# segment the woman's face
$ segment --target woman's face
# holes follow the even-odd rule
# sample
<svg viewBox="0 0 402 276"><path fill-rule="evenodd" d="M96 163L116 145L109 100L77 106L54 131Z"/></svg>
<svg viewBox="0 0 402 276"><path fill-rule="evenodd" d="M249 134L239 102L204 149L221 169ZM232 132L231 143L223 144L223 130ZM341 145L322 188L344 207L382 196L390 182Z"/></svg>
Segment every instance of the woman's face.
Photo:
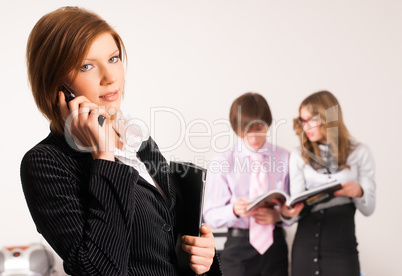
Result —
<svg viewBox="0 0 402 276"><path fill-rule="evenodd" d="M90 47L88 54L83 61L76 77L70 85L72 90L76 96L85 96L90 101L100 106L103 106L110 115L114 115L119 110L124 88L124 68L122 62L119 57L119 50L111 34L109 33L103 33L96 38Z"/></svg>
<svg viewBox="0 0 402 276"><path fill-rule="evenodd" d="M303 130L308 138L311 142L317 142L325 144L326 142L326 138L322 130L321 125L321 121L318 115L313 118L312 117L311 113L308 111L306 107L302 107L300 110L300 119Z"/></svg>
<svg viewBox="0 0 402 276"><path fill-rule="evenodd" d="M243 139L246 144L256 150L260 149L264 144L266 142L266 138L268 129L268 127L262 124L258 124L257 126L252 127L250 131L249 131L245 134L243 134Z"/></svg>

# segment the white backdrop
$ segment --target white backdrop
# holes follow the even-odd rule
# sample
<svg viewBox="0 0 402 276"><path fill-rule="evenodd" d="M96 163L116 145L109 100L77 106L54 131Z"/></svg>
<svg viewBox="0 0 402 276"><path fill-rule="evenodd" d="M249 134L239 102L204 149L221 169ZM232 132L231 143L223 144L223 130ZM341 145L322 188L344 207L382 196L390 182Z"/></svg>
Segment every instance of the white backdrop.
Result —
<svg viewBox="0 0 402 276"><path fill-rule="evenodd" d="M0 246L25 244L40 241L24 200L19 177L19 164L24 153L48 134L48 123L37 110L30 92L26 75L25 56L26 41L33 26L42 15L64 5L78 5L99 13L121 34L128 51L128 65L124 107L126 111L152 125L153 135L168 159L179 159L206 165L217 149L225 147L231 139L228 134L227 119L230 105L234 98L247 91L255 91L265 96L271 107L277 126L271 136L280 145L290 150L299 144L292 128L292 118L296 117L299 104L308 95L321 89L332 91L338 97L344 112L344 119L352 135L371 148L376 161L377 207L375 213L369 217L356 214L357 232L362 270L366 275L401 275L399 259L402 244L400 230L402 226L401 214L395 213L402 189L398 160L402 153L402 133L400 124L402 96L402 0L315 1L311 0L265 1L236 1L222 0L192 1L178 0L122 1L80 1L40 0L36 1L7 1L3 6L0 20L2 57L0 61L2 97L0 124L1 169L0 204ZM290 241L293 233L290 228Z"/></svg>

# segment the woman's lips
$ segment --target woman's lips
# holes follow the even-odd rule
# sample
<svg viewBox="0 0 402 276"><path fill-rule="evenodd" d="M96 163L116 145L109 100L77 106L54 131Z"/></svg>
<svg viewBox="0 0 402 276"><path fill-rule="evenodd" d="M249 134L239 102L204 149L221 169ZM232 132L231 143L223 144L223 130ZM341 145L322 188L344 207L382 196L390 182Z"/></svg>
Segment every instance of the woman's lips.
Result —
<svg viewBox="0 0 402 276"><path fill-rule="evenodd" d="M118 99L119 95L119 91L118 90L111 92L105 95L98 97L105 101L113 102L114 101Z"/></svg>

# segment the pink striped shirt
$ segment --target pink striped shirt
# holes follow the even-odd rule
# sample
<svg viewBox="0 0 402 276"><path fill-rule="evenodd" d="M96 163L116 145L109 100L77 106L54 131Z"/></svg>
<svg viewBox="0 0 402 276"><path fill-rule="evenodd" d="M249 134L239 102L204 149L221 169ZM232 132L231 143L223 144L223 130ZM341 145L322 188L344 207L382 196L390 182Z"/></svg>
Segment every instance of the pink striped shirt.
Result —
<svg viewBox="0 0 402 276"><path fill-rule="evenodd" d="M259 169L268 174L268 180L267 191L276 189L283 190L289 194L289 183L288 168L289 152L281 147L275 146L267 142L258 151L248 148L244 142L239 138L240 142L227 152L218 155L212 159L207 172L207 181L206 192L204 202L204 221L213 228L219 228L224 227L249 229L249 217L238 218L233 211L233 205L236 200L243 197L249 198L250 174L254 170ZM257 165L250 157L255 153L263 155L263 166Z"/></svg>

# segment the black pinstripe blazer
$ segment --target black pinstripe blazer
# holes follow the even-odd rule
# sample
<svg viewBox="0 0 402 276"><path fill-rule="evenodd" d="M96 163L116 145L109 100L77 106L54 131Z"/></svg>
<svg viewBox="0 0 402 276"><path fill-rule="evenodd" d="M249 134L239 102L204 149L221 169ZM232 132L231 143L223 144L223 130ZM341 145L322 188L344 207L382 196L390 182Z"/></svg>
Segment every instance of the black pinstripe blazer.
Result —
<svg viewBox="0 0 402 276"><path fill-rule="evenodd" d="M181 221L180 201L169 173L169 166L159 151L157 146L151 138L143 144L138 153L139 158L145 163L148 169L167 197L168 203L164 199L158 189L141 178L136 170L118 161L93 160L90 153L84 153L70 147L63 136L50 133L48 137L26 153L21 164L21 180L26 200L37 229L64 261L64 269L70 275L178 275L175 248L176 240ZM222 275L215 261L208 275Z"/></svg>

